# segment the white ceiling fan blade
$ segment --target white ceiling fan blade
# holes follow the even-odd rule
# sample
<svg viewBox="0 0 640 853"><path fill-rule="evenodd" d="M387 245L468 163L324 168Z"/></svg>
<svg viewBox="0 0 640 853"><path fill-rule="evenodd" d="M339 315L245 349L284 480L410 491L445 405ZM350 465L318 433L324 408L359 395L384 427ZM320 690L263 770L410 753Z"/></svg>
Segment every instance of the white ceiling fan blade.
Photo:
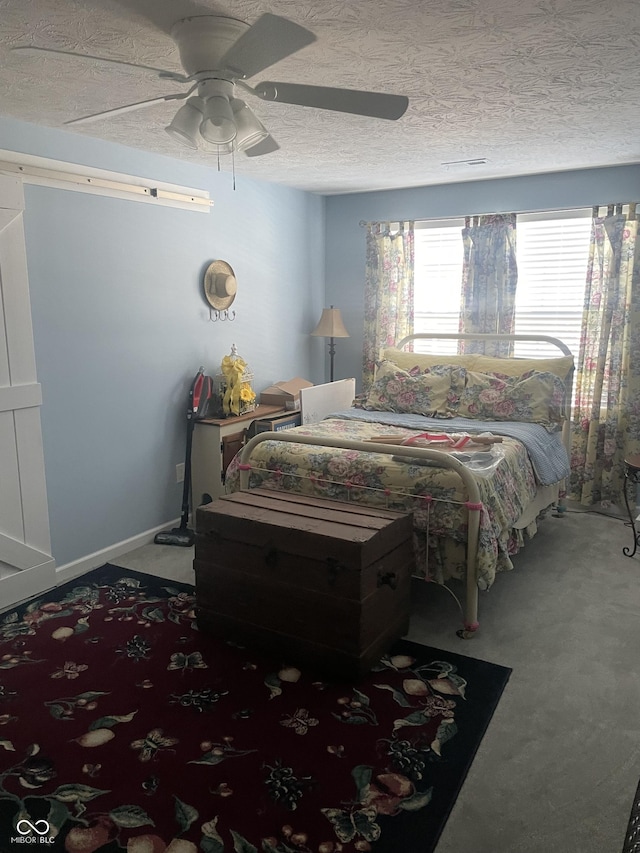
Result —
<svg viewBox="0 0 640 853"><path fill-rule="evenodd" d="M280 147L273 137L269 136L267 138L248 149L244 150L244 154L249 157L262 156L279 150Z"/></svg>
<svg viewBox="0 0 640 853"><path fill-rule="evenodd" d="M237 72L244 78L248 78L315 41L316 37L313 33L285 18L268 13L261 16L231 47L222 58L221 66Z"/></svg>
<svg viewBox="0 0 640 853"><path fill-rule="evenodd" d="M69 56L126 66L154 72L164 79L170 79L179 82L188 82L189 78L182 74L145 65L141 65L120 60L99 56L91 55L69 51L50 48L31 46L19 46L11 48L12 51L20 51L26 53L46 53Z"/></svg>
<svg viewBox="0 0 640 853"><path fill-rule="evenodd" d="M187 98L193 89L188 92L168 95L126 105L64 122L65 125L76 125L93 122L101 119L138 110L145 107L171 100L181 100Z"/></svg>
<svg viewBox="0 0 640 853"><path fill-rule="evenodd" d="M265 81L260 83L251 91L264 101L273 101L373 117L390 120L397 120L405 113L409 102L407 97L396 95L347 89Z"/></svg>

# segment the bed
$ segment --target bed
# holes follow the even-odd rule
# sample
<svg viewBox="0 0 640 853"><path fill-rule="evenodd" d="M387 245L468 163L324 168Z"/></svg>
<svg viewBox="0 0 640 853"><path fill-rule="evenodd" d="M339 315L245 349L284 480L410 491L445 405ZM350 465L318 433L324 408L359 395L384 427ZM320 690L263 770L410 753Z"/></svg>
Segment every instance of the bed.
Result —
<svg viewBox="0 0 640 853"><path fill-rule="evenodd" d="M250 440L227 469L226 492L255 487L279 489L414 513L414 576L442 584L454 579L464 582L463 626L458 635L471 638L478 627L478 592L490 588L499 572L513 569L512 558L536 532L539 519L553 507L558 515L564 511L564 482L569 474L569 413L574 360L564 343L548 336L514 335L419 335L410 336L381 352L371 389L357 397L350 409L335 411L321 421L278 433L262 433ZM542 342L556 354L535 359L501 358L474 354L452 355L406 351L407 345L420 340L434 341L443 339L514 342L520 340Z"/></svg>

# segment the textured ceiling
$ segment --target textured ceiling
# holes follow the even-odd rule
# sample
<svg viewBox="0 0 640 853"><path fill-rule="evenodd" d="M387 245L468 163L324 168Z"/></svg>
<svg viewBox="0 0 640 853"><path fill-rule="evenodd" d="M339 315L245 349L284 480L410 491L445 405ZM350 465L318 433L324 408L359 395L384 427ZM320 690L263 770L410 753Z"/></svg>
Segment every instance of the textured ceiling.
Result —
<svg viewBox="0 0 640 853"><path fill-rule="evenodd" d="M318 40L251 79L251 85L265 79L407 94L410 106L400 121L392 122L250 99L251 106L281 146L278 152L255 158L236 155L235 173L321 193L334 193L405 187L640 162L640 4L635 0L409 0L264 0L0 0L0 114L56 128L71 118L182 90L187 87L142 70L77 58L9 51L12 46L33 45L98 55L182 72L176 46L168 35L175 21L194 14L228 15L253 24L264 11L284 16L313 31ZM66 130L181 159L217 167L216 156L181 148L163 130L178 108L170 102ZM486 165L446 167L443 162L486 157ZM222 170L231 170L230 156L220 161Z"/></svg>

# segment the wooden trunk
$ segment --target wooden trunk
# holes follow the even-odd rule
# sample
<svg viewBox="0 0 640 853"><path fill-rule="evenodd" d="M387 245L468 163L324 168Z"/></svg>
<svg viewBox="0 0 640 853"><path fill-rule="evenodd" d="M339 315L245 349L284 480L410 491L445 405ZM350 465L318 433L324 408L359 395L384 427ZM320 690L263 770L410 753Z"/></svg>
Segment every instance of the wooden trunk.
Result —
<svg viewBox="0 0 640 853"><path fill-rule="evenodd" d="M356 678L366 672L408 628L413 557L411 515L271 490L255 489L225 496L197 509L195 558L197 621L201 630L283 654L283 662L307 664L337 678Z"/></svg>

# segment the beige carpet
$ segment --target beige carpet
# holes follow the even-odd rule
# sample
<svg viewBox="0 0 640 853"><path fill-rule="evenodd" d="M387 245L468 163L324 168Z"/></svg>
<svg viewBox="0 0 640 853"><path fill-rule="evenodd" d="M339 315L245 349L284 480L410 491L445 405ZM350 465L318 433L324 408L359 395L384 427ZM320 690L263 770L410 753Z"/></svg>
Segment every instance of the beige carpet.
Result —
<svg viewBox="0 0 640 853"><path fill-rule="evenodd" d="M436 849L438 853L621 853L640 769L640 551L633 560L622 555L622 546L633 544L630 529L619 519L593 513L569 512L564 519L545 518L538 534L514 560L516 570L499 576L493 588L480 596L480 630L474 640L459 640L454 633L460 622L455 600L440 588L416 581L413 590L413 614L409 639L514 668L512 676ZM150 545L115 560L119 565L191 581L192 549Z"/></svg>

